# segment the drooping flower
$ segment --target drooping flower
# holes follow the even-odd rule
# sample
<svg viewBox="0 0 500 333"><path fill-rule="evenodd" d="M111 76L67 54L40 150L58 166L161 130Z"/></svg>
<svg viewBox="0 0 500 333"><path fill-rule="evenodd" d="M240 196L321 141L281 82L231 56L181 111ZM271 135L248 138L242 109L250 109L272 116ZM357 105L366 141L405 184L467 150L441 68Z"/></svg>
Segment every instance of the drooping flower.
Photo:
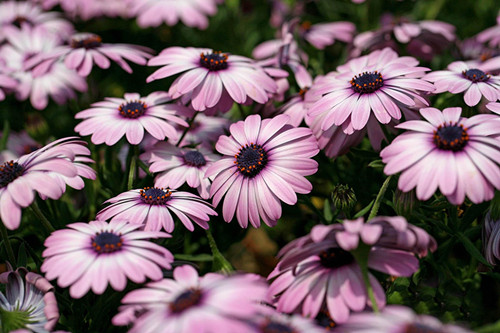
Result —
<svg viewBox="0 0 500 333"><path fill-rule="evenodd" d="M106 201L105 203L112 203L97 214L97 219L106 220L112 217L111 221L118 220L125 220L138 225L146 231L158 231L162 229L170 233L174 230L173 212L190 232L194 230L193 221L205 230L209 228L208 222L211 215L216 216L217 214L210 205L199 197L188 192L177 191L166 188L150 187L146 187L143 189L136 189L128 191Z"/></svg>
<svg viewBox="0 0 500 333"><path fill-rule="evenodd" d="M169 93L173 98L180 98L184 104L190 102L193 108L198 111L214 108L224 112L229 110L233 106L233 101L241 104L249 101L249 99L261 104L267 102L269 98L268 94L276 92L277 86L273 79L266 74L263 69L248 58L244 57L201 48L193 48L171 47L164 50L157 56L149 60L148 66L163 66L148 77L146 82L149 82L182 73L170 86Z"/></svg>
<svg viewBox="0 0 500 333"><path fill-rule="evenodd" d="M497 265L500 261L500 220L496 220L491 216L491 212L488 212L484 220L483 231L483 246L486 260L493 266Z"/></svg>
<svg viewBox="0 0 500 333"><path fill-rule="evenodd" d="M429 92L434 90L434 86L430 83L419 78L428 69L424 67L417 67L418 61L410 57L399 57L392 49L387 48L353 60L337 68L338 73L332 73L324 77L318 84L311 87L310 92L322 96L309 110L309 115L315 117L326 112L322 126L322 130L326 131L334 125L340 126L347 122L351 122L353 130L362 130L367 124L371 114L381 123L388 124L392 119L401 119L401 112L400 107L410 107L416 104L415 100L419 100L427 106L427 101L420 96L421 92Z"/></svg>
<svg viewBox="0 0 500 333"><path fill-rule="evenodd" d="M183 0L185 1L169 0L158 1L156 0L132 0L130 12L132 16L137 16L137 22L139 26L143 28L152 27L156 27L164 23L170 26L177 24L179 20L189 27L195 27L201 29L206 29L209 23L207 16L212 16L216 14L217 10L217 2L221 2L214 0Z"/></svg>
<svg viewBox="0 0 500 333"><path fill-rule="evenodd" d="M57 104L64 104L68 99L72 99L76 97L75 91L83 92L87 90L87 84L85 79L81 77L74 71L67 68L62 63L57 63L48 69L44 73L37 76L32 72L28 70L30 61L51 51L60 44L56 36L48 33L40 27L31 28L29 25L23 25L21 29L13 27L2 28L8 32L7 37L7 43L0 48L0 58L4 58L6 69L10 76L20 82L15 87L15 92L17 100L24 100L29 97L32 105L37 109L43 109L47 106L49 95Z"/></svg>
<svg viewBox="0 0 500 333"><path fill-rule="evenodd" d="M350 22L335 22L312 24L308 21L305 21L298 26L300 35L307 41L316 48L321 50L330 45L334 44L336 40L339 40L346 43L350 43L352 41L356 28L354 24Z"/></svg>
<svg viewBox="0 0 500 333"><path fill-rule="evenodd" d="M462 61L457 61L448 65L447 70L431 72L426 75L423 79L433 82L436 88L435 93L440 93L447 91L455 94L465 92L464 97L465 103L469 106L474 106L478 104L483 96L489 101L493 102L500 99L500 76L489 75L484 69L482 64L477 63L475 68L468 67L468 64Z"/></svg>
<svg viewBox="0 0 500 333"><path fill-rule="evenodd" d="M155 179L155 187L177 189L186 182L189 187L197 189L200 196L204 199L208 199L211 181L205 177L205 173L209 166L219 158L210 151L202 147L198 147L194 149L188 148L179 148L166 142L159 142L154 146L147 150L145 154L141 155L141 158L146 159L150 164L150 171L158 174Z"/></svg>
<svg viewBox="0 0 500 333"><path fill-rule="evenodd" d="M389 175L402 172L398 184L399 189L406 192L416 188L417 197L421 200L428 200L439 187L442 194L446 196L451 203L457 205L463 203L466 195L473 203L479 203L493 198L495 188L499 190L500 186L500 119L497 115L486 114L478 115L468 118L461 118L461 108L445 108L443 112L434 108L424 108L419 111L426 121L416 120L405 122L395 127L408 130L399 136L387 147L380 154L385 165L384 172Z"/></svg>
<svg viewBox="0 0 500 333"><path fill-rule="evenodd" d="M4 29L6 27L20 27L24 25L27 25L31 27L37 27L44 32L57 35L61 39L66 38L72 34L74 29L72 24L65 19L60 17L59 13L55 12L45 12L39 5L35 4L31 1L13 1L11 0L0 3L0 41L4 41L9 32Z"/></svg>
<svg viewBox="0 0 500 333"><path fill-rule="evenodd" d="M249 222L256 228L260 226L260 218L269 226L274 226L281 215L281 201L293 206L297 201L297 193L305 194L311 191L313 185L304 177L316 173L319 164L310 158L318 153L317 144L309 128L295 128L288 124L289 117L285 115L279 115L271 119L261 120L260 115L251 115L244 121L240 121L230 126L231 136L221 136L216 145L217 151L224 155L222 159L216 162L207 169L206 177L216 176L209 192L216 207L224 195L223 216L225 221L230 222L235 214L241 227L246 228Z"/></svg>
<svg viewBox="0 0 500 333"><path fill-rule="evenodd" d="M226 333L256 333L248 323L257 313L260 307L259 302L264 300L267 287L263 280L251 274L226 276L215 273L209 273L201 278L193 267L185 265L174 268L173 278L150 283L144 288L132 291L125 296L122 301L123 305L119 309L119 313L112 320L114 325L125 325L133 323L130 333L145 332L167 333L172 332L186 332L209 333L215 332Z"/></svg>
<svg viewBox="0 0 500 333"><path fill-rule="evenodd" d="M163 277L162 268L169 269L174 256L165 248L152 242L145 241L150 238L166 238L171 236L167 233L152 231L142 231L139 224L132 224L125 221L116 220L108 223L103 221L92 221L88 223L74 223L67 225L68 229L56 230L45 241L46 250L41 254L45 258L40 270L45 273L46 278L50 280L57 278L58 285L63 288L70 286L69 292L72 298L79 298L86 294L90 289L96 294L103 294L109 283L113 289L119 291L124 289L129 279L136 283L142 283L148 278L156 281Z"/></svg>
<svg viewBox="0 0 500 333"><path fill-rule="evenodd" d="M441 323L438 319L428 315L418 315L411 309L407 307L398 305L389 305L380 313L366 312L353 314L346 323L340 325L333 329L332 333L376 333L399 332L423 332L456 333L473 333L471 331L456 325Z"/></svg>
<svg viewBox="0 0 500 333"><path fill-rule="evenodd" d="M21 156L19 159L5 162L0 165L0 218L8 229L13 230L18 228L21 220L21 209L30 205L35 198L35 191L43 198L59 199L64 192L67 184L71 186L83 182L80 177L95 179L95 172L89 170L78 161L86 160L90 154L89 150L85 147L86 143L73 137L57 140L29 154Z"/></svg>
<svg viewBox="0 0 500 333"><path fill-rule="evenodd" d="M63 61L66 67L72 70L76 70L79 75L85 77L89 75L92 70L94 63L99 67L105 69L109 68L111 60L118 64L123 70L132 74L132 69L125 60L141 65L146 65L147 59L151 58L152 49L141 46L129 44L117 44L103 43L102 38L96 34L90 33L78 33L71 36L67 45L58 46L46 54L36 56L28 62L30 67L37 66L32 70L35 76L41 75L48 71L56 62Z"/></svg>
<svg viewBox="0 0 500 333"><path fill-rule="evenodd" d="M178 139L178 133L174 125L188 126L189 125L176 114L186 108L181 105L173 103L168 103L171 99L167 93L163 92L155 92L142 98L138 93L126 93L123 98L113 98L107 97L104 101L93 103L89 109L80 112L74 117L78 119L86 119L75 127L75 131L79 133L83 136L92 134L91 141L96 144L105 144L111 146L117 142L125 135L129 143L136 145L140 143L144 137L144 131L146 131L158 140L163 140L167 138L176 142Z"/></svg>
<svg viewBox="0 0 500 333"><path fill-rule="evenodd" d="M19 268L15 271L11 270L0 274L0 283L5 284L6 290L5 295L0 291L0 324L3 332L23 331L28 332L52 332L59 318L59 312L53 286L44 278L40 275L35 273L29 272L24 268Z"/></svg>
<svg viewBox="0 0 500 333"><path fill-rule="evenodd" d="M345 220L343 224L319 225L313 227L310 234L290 242L279 253L280 261L268 279L275 279L269 289L269 295L276 296L277 310L288 313L300 311L303 316L316 317L323 307L327 309L332 319L337 323L343 323L348 319L350 311L362 311L367 305L371 306L363 279L359 260L367 260L367 267L395 276L411 276L418 268L418 261L414 254L425 256L428 252L436 249L435 240L422 229L409 224L403 217L376 217L364 224L362 218L353 221ZM373 288L377 305L382 308L385 304L385 294L375 277L368 272L370 284Z"/></svg>

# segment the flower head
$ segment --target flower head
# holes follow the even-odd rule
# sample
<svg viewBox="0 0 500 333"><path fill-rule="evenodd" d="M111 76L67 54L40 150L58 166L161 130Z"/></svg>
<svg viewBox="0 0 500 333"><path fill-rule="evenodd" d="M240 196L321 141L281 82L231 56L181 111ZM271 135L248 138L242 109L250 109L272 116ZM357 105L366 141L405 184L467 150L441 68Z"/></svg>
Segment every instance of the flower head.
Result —
<svg viewBox="0 0 500 333"><path fill-rule="evenodd" d="M176 215L188 230L193 231L194 227L193 222L194 222L204 229L208 229L208 222L211 215L217 215L210 205L197 196L188 192L178 191L172 190L168 188L148 187L142 189L137 189L128 191L106 201L112 204L97 213L97 219L106 220L112 217L111 221L118 220L126 220L132 223L140 226L147 231L151 230L156 231L163 229L168 232L174 231L174 222L172 213Z"/></svg>
<svg viewBox="0 0 500 333"><path fill-rule="evenodd" d="M29 272L24 268L19 268L15 271L10 271L0 274L0 283L6 285L6 291L5 295L0 292L0 319L1 327L3 332L11 332L15 330L26 330L26 332L49 332L53 330L59 318L59 312L53 286L44 278L40 275L35 273Z"/></svg>
<svg viewBox="0 0 500 333"><path fill-rule="evenodd" d="M434 108L424 108L419 111L425 120L414 120L405 122L395 127L409 131L400 135L388 146L380 152L383 161L386 165L383 171L388 175L402 172L397 186L406 193L415 187L418 200L428 200L438 188L448 199L452 203L457 205L463 203L466 195L474 204L493 198L495 188L500 189L500 142L498 138L500 134L500 118L496 115L481 114L468 118L461 118L461 108L446 108L443 112Z"/></svg>
<svg viewBox="0 0 500 333"><path fill-rule="evenodd" d="M497 265L500 261L500 220L496 220L491 216L491 212L488 212L484 220L483 233L483 240L485 257L488 262L492 265Z"/></svg>
<svg viewBox="0 0 500 333"><path fill-rule="evenodd" d="M444 333L473 333L464 328L454 325L442 323L437 319L428 315L418 315L411 309L403 306L395 305L389 305L380 313L369 312L353 314L346 323L340 325L333 330L332 333L365 333L412 332L431 333L435 332Z"/></svg>
<svg viewBox="0 0 500 333"><path fill-rule="evenodd" d="M159 173L155 179L155 186L167 188L176 189L185 183L187 183L189 187L197 189L200 196L204 199L209 199L209 191L211 183L209 179L205 177L205 173L208 168L214 161L218 160L218 156L204 148L200 147L194 149L188 148L179 148L166 142L159 142L140 157L147 159L151 164L149 168L151 172Z"/></svg>
<svg viewBox="0 0 500 333"><path fill-rule="evenodd" d="M277 86L273 79L266 74L263 69L248 58L212 50L211 49L171 47L162 51L158 56L154 57L147 64L151 66L163 66L148 77L147 82L149 82L182 73L170 87L169 94L174 98L182 97L183 102L190 102L193 108L198 111L214 108L224 112L229 110L233 106L233 101L240 104L245 103L249 99L261 104L267 102L269 98L268 94L276 92Z"/></svg>
<svg viewBox="0 0 500 333"><path fill-rule="evenodd" d="M439 93L448 91L454 94L465 92L464 97L465 103L469 106L474 106L478 104L483 96L492 103L500 98L500 76L491 75L483 68L484 64L477 63L474 67L470 67L466 62L458 61L448 65L448 70L431 72L424 77L424 79L433 82L436 87L435 93Z"/></svg>
<svg viewBox="0 0 500 333"><path fill-rule="evenodd" d="M64 288L71 286L69 291L72 298L79 298L86 294L90 288L96 294L102 294L105 290L109 283L114 290L120 291L124 289L127 282L127 278L136 283L143 283L147 277L153 280L158 280L163 277L162 268L169 269L174 257L168 250L157 244L145 240L149 238L165 238L171 235L162 232L148 231L139 231L140 224L131 224L125 221L114 220L109 223L102 221L92 221L88 223L75 223L67 225L68 229L58 230L52 233L45 241L46 250L41 254L45 258L41 268L48 280L58 279L58 285Z"/></svg>
<svg viewBox="0 0 500 333"><path fill-rule="evenodd" d="M57 140L29 154L21 156L18 160L7 161L0 165L0 217L7 228L12 230L18 228L21 220L21 208L27 207L33 202L35 191L43 198L59 199L65 191L67 183L69 186L82 182L81 177L95 179L95 173L79 162L92 162L88 158L90 151L85 147L86 143L73 137Z"/></svg>
<svg viewBox="0 0 500 333"><path fill-rule="evenodd" d="M337 39L343 42L349 43L351 42L356 29L355 25L350 22L337 22L313 24L309 21L305 21L299 25L299 30L303 38L316 48L319 49L323 49L327 46L334 44Z"/></svg>
<svg viewBox="0 0 500 333"><path fill-rule="evenodd" d="M224 154L223 158L208 168L206 176L215 176L210 192L213 199L214 205L218 205L224 195L223 214L225 222L230 222L235 214L241 227L246 228L249 221L255 227L259 227L261 218L267 225L274 226L281 215L281 200L290 205L297 203L296 192L304 194L311 192L312 184L304 177L316 173L318 165L311 157L318 153L317 144L309 128L295 128L288 124L289 117L285 115L279 115L271 119L261 120L260 115L251 115L244 121L237 122L230 127L231 136L221 136L216 146L217 151Z"/></svg>
<svg viewBox="0 0 500 333"><path fill-rule="evenodd" d="M144 288L132 291L125 296L122 301L124 305L119 308L120 313L112 319L114 325L126 325L133 322L131 333L148 331L161 333L176 332L190 332L207 333L211 332L232 333L250 333L255 332L248 323L257 313L260 307L259 302L265 299L266 284L260 279L251 274L229 276L213 273L200 277L193 267L185 265L174 268L173 278L150 283Z"/></svg>
<svg viewBox="0 0 500 333"><path fill-rule="evenodd" d="M89 75L93 67L94 63L99 67L105 69L109 68L111 59L115 62L124 70L129 73L132 73L132 69L125 60L141 65L145 65L151 56L151 50L147 48L140 46L128 44L114 44L104 43L100 36L92 33L85 32L72 35L67 44L62 46L57 47L49 53L38 56L31 60L30 65L36 66L33 70L34 75L41 75L50 69L59 60L63 61L66 67L72 70L76 70L79 75L85 77Z"/></svg>
<svg viewBox="0 0 500 333"><path fill-rule="evenodd" d="M299 311L305 316L316 317L322 308L326 308L335 323L343 323L348 319L350 311L362 311L367 305L372 306L364 284L359 260L367 260L367 267L395 276L411 276L418 268L418 261L414 254L425 256L428 252L436 249L436 241L423 230L410 224L402 217L377 217L364 224L362 218L352 221L346 220L343 224L323 225L314 226L309 235L296 239L284 247L279 253L280 261L268 279L274 279L268 293L277 297L277 310L288 313ZM385 294L375 277L368 273L371 286L374 290L377 305L383 307L385 303Z"/></svg>
<svg viewBox="0 0 500 333"><path fill-rule="evenodd" d="M380 51L375 51L368 55L350 61L346 64L337 68L338 73L332 73L326 76L315 85L311 87L310 94L324 95L318 101L313 104L309 110L309 115L315 117L321 114L325 114L322 126L322 130L326 131L334 125L340 126L347 122L351 124L353 130L360 130L365 128L372 114L381 124L387 124L393 119L401 119L401 107L410 107L416 105L415 98L427 105L426 101L420 96L421 92L434 91L434 86L430 83L418 78L428 69L423 67L417 67L418 62L412 57L399 57L392 49L387 48Z"/></svg>
<svg viewBox="0 0 500 333"><path fill-rule="evenodd" d="M215 15L217 11L217 0L183 0L185 1L169 0L160 1L152 0L132 0L131 15L136 16L138 25L143 28L152 27L156 27L164 23L170 26L177 24L179 20L189 27L194 27L205 30L208 26L208 20L207 16Z"/></svg>
<svg viewBox="0 0 500 333"><path fill-rule="evenodd" d="M177 115L178 112L186 108L181 105L172 103L165 103L170 101L168 94L164 92L155 92L147 96L143 97L136 93L126 93L123 99L119 98L106 98L104 101L93 103L89 109L80 112L74 117L85 120L75 127L75 131L83 135L92 135L91 141L96 144L105 144L111 146L117 142L125 135L129 143L136 145L140 143L144 137L144 131L146 131L158 140L163 140L167 138L176 142L178 138L178 133L174 125L189 126L186 122Z"/></svg>

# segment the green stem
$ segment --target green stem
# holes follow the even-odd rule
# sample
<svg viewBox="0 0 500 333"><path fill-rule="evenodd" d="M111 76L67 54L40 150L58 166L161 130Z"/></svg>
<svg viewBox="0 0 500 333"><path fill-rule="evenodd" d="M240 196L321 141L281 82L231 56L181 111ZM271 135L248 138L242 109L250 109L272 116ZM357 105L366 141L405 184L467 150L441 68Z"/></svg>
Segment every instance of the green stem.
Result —
<svg viewBox="0 0 500 333"><path fill-rule="evenodd" d="M368 257L370 252L371 246L367 245L363 243L360 243L357 249L353 250L351 253L360 267L362 273L362 277L370 300L371 301L374 312L378 313L379 309L376 301L372 285L371 285L369 277L368 264Z"/></svg>
<svg viewBox="0 0 500 333"><path fill-rule="evenodd" d="M16 261L12 246L11 245L6 228L2 222L0 222L0 232L3 239L8 258L11 264L11 265L15 266L16 265Z"/></svg>
<svg viewBox="0 0 500 333"><path fill-rule="evenodd" d="M193 116L188 122L188 126L183 132L181 136L176 144L176 147L180 147L179 146L187 133L191 128L194 121L196 117L199 112L195 112Z"/></svg>
<svg viewBox="0 0 500 333"><path fill-rule="evenodd" d="M377 215L381 202L382 199L387 189L392 176L389 176L384 182L381 188L378 193L372 208L369 215L368 220L372 219L373 218Z"/></svg>
<svg viewBox="0 0 500 333"><path fill-rule="evenodd" d="M221 271L225 273L228 273L234 270L232 266L228 261L221 253L218 248L211 232L208 228L206 232L209 243L213 256L213 269L216 271Z"/></svg>
<svg viewBox="0 0 500 333"><path fill-rule="evenodd" d="M50 222L41 211L36 201L33 201L32 205L29 206L33 213L37 216L44 227L49 233L51 233L56 230L55 229Z"/></svg>
<svg viewBox="0 0 500 333"><path fill-rule="evenodd" d="M369 277L368 269L366 263L361 266L361 268L363 280L367 289L368 295L370 300L372 304L372 308L375 313L379 313L379 310L375 297L374 293L373 288L370 282Z"/></svg>
<svg viewBox="0 0 500 333"><path fill-rule="evenodd" d="M1 151L5 150L10 132L10 125L8 120L5 120L4 126L2 132L2 137L0 141L0 151Z"/></svg>
<svg viewBox="0 0 500 333"><path fill-rule="evenodd" d="M429 9L426 14L425 19L428 20L432 20L436 19L436 18L444 5L446 1L447 0L435 0L431 6L430 5Z"/></svg>
<svg viewBox="0 0 500 333"><path fill-rule="evenodd" d="M138 145L133 145L135 146L129 148L132 152L132 156L130 162L130 166L128 175L127 186L127 190L131 190L133 187L134 180L136 171L138 155Z"/></svg>

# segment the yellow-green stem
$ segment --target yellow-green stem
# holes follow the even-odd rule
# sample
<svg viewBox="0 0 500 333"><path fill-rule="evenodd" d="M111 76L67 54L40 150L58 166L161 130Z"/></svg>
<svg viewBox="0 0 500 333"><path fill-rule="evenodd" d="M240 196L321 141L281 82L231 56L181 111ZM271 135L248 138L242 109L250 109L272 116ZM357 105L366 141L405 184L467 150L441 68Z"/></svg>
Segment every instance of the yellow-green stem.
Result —
<svg viewBox="0 0 500 333"><path fill-rule="evenodd" d="M33 201L32 205L29 206L33 213L37 216L44 227L49 233L51 233L56 230L55 229L50 222L41 211L36 201Z"/></svg>
<svg viewBox="0 0 500 333"><path fill-rule="evenodd" d="M382 200L385 193L387 189L392 176L389 176L384 182L377 196L369 215L368 220L369 220L377 216L378 211Z"/></svg>

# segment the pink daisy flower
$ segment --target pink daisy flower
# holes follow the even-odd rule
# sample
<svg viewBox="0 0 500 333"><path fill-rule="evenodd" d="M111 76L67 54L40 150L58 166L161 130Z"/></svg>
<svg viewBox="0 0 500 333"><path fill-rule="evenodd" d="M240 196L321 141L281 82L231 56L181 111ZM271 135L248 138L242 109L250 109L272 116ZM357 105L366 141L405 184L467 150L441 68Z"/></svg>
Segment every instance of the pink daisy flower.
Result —
<svg viewBox="0 0 500 333"><path fill-rule="evenodd" d="M499 48L500 46L500 12L499 12L496 19L497 23L495 26L488 28L485 30L479 33L476 37L477 40L482 43L488 43L489 46L493 48Z"/></svg>
<svg viewBox="0 0 500 333"><path fill-rule="evenodd" d="M251 322L255 333L325 333L325 329L323 327L319 326L311 319L303 317L299 315L290 315L281 313L270 307L266 307L262 309L260 314Z"/></svg>
<svg viewBox="0 0 500 333"><path fill-rule="evenodd" d="M112 319L113 325L125 325L133 323L130 333L140 332L149 333L189 332L206 333L212 332L229 333L255 333L253 329L247 322L255 316L261 306L259 302L264 299L267 287L263 280L251 274L226 276L210 272L201 278L193 267L185 265L174 268L173 278L150 283L144 288L132 291L125 296L122 301L124 305L119 308L119 314Z"/></svg>
<svg viewBox="0 0 500 333"><path fill-rule="evenodd" d="M228 118L217 116L209 116L204 113L197 114L188 131L182 140L179 144L180 147L192 145L194 146L201 145L207 149L211 149L218 139L220 135L227 133L231 122ZM189 119L191 119L196 111L187 108L186 112L178 112ZM181 126L176 126L180 137L186 128Z"/></svg>
<svg viewBox="0 0 500 333"><path fill-rule="evenodd" d="M483 231L483 244L485 256L486 260L493 266L497 265L500 261L500 219L496 220L491 217L491 212L488 212L484 220Z"/></svg>
<svg viewBox="0 0 500 333"><path fill-rule="evenodd" d="M163 140L166 138L175 142L178 140L178 133L173 124L176 124L187 127L188 125L184 120L177 116L177 113L186 107L173 103L165 104L171 100L167 93L163 92L155 92L142 98L138 93L126 93L123 98L112 98L108 97L103 101L92 104L90 108L76 114L75 118L84 120L75 127L75 131L79 133L83 136L92 134L91 140L95 144L100 144L104 143L109 146L116 144L125 135L130 144L137 145L143 140L145 131L152 135L156 140Z"/></svg>
<svg viewBox="0 0 500 333"><path fill-rule="evenodd" d="M303 38L316 48L321 50L330 45L334 44L336 40L339 40L346 43L350 43L356 30L356 28L354 24L350 22L337 22L313 24L309 21L305 21L299 25L299 32Z"/></svg>
<svg viewBox="0 0 500 333"><path fill-rule="evenodd" d="M37 109L44 109L48 104L49 95L57 104L63 104L70 99L76 98L75 91L83 92L87 90L87 85L86 80L78 75L75 71L67 69L63 64L57 63L42 74L37 76L27 70L30 61L34 58L43 55L57 47L59 43L58 39L53 35L48 33L39 27L34 28L24 25L22 29L12 28L3 28L8 31L7 40L9 42L0 48L0 57L5 60L6 69L11 77L20 82L15 87L16 99L23 100L30 98L31 104Z"/></svg>
<svg viewBox="0 0 500 333"><path fill-rule="evenodd" d="M11 314L2 316L2 320L7 321L2 323L2 330L13 332L52 332L59 319L59 312L53 286L44 278L40 275L35 273L29 272L24 268L19 268L15 271L10 270L0 274L0 283L5 285L5 295L0 291L0 312L6 312Z"/></svg>
<svg viewBox="0 0 500 333"><path fill-rule="evenodd" d="M63 288L70 286L70 296L74 298L80 298L91 289L96 294L102 294L106 289L109 283L114 290L122 291L127 283L127 278L136 283L143 283L146 279L159 280L163 277L162 268L170 269L174 256L166 249L152 242L145 241L149 238L166 238L171 236L163 232L147 231L139 231L140 225L136 225L123 221L116 220L109 223L102 221L92 221L88 223L75 223L67 225L68 229L58 230L52 233L45 241L46 250L41 254L45 258L41 268L48 280L57 279L58 285Z"/></svg>
<svg viewBox="0 0 500 333"><path fill-rule="evenodd" d="M19 82L15 79L13 78L5 72L6 70L5 62L1 59L0 60L0 101L4 100L6 96L6 90L9 91L15 90Z"/></svg>
<svg viewBox="0 0 500 333"><path fill-rule="evenodd" d="M493 102L500 99L500 76L496 76L490 75L483 70L482 64L477 63L475 67L471 68L465 62L457 61L448 65L447 70L430 72L423 78L434 83L436 89L433 93L440 93L447 91L454 94L461 93L465 91L464 98L465 103L469 106L474 106L478 104L483 96L489 101Z"/></svg>
<svg viewBox="0 0 500 333"><path fill-rule="evenodd" d="M44 12L41 7L35 4L31 1L6 1L0 4L0 27L2 28L0 31L0 41L3 41L9 33L3 29L9 26L13 27L15 26L20 27L24 25L27 25L31 27L37 27L44 32L57 35L59 38L63 39L69 37L74 31L73 25L65 19L61 18L59 13L55 12Z"/></svg>
<svg viewBox="0 0 500 333"><path fill-rule="evenodd" d="M169 0L158 1L156 0L132 0L132 5L130 10L132 15L137 17L137 22L139 26L143 28L152 27L156 27L160 25L164 22L170 26L177 24L179 20L189 27L195 27L201 29L206 29L209 23L207 16L215 15L217 11L217 1L213 0L183 0L185 1Z"/></svg>
<svg viewBox="0 0 500 333"><path fill-rule="evenodd" d="M436 241L422 229L409 224L403 217L377 217L364 224L362 218L353 221L345 220L343 224L325 225L314 226L309 235L296 239L284 247L279 253L280 261L268 279L275 279L269 289L269 295L277 296L277 311L289 313L299 311L303 316L316 317L322 308L326 307L332 319L337 323L346 322L351 311L362 311L367 305L371 306L363 280L361 269L353 253L361 245L370 247L367 260L368 267L394 276L411 276L418 268L418 260L413 254L424 256L436 249ZM377 305L381 307L385 306L385 293L375 277L369 273L370 284L374 290Z"/></svg>
<svg viewBox="0 0 500 333"><path fill-rule="evenodd" d="M461 118L461 107L443 109L443 112L434 108L424 108L419 111L425 120L415 120L405 122L395 127L408 130L408 132L401 134L387 147L380 154L385 165L384 172L389 175L402 172L398 184L399 189L405 192L415 188L418 199L423 200L429 199L438 188L448 199L452 203L456 205L463 204L466 195L472 202L477 203L492 199L494 195L494 189L500 189L500 118L496 115L481 114L468 118Z"/></svg>
<svg viewBox="0 0 500 333"><path fill-rule="evenodd" d="M277 86L273 79L266 74L262 68L257 65L250 59L245 57L214 51L210 49L171 47L162 51L158 56L154 57L148 62L148 66L163 66L147 78L147 82L171 76L180 73L184 73L174 81L169 90L169 94L174 98L182 97L183 103L191 102L192 107L199 112L211 108L215 108L224 112L229 110L233 106L233 101L241 104L253 100L258 103L263 104L269 100L269 94L276 92Z"/></svg>
<svg viewBox="0 0 500 333"><path fill-rule="evenodd" d="M500 115L500 103L498 102L493 102L491 103L487 103L485 107L492 112Z"/></svg>
<svg viewBox="0 0 500 333"><path fill-rule="evenodd" d="M18 228L21 220L21 209L30 205L35 198L35 190L44 198L59 199L66 189L66 183L72 183L74 178L79 178L82 170L75 162L80 158L84 158L90 155L90 151L84 147L86 143L73 137L57 140L29 154L25 155L14 161L7 161L0 165L0 218L8 229L13 230ZM96 179L93 171L87 178ZM56 178L68 181L55 181ZM78 146L81 150L75 151Z"/></svg>
<svg viewBox="0 0 500 333"><path fill-rule="evenodd" d="M128 191L106 201L105 203L112 203L97 214L97 218L103 220L111 219L111 221L118 220L126 220L139 225L146 231L158 231L162 229L170 233L174 230L174 221L171 213L176 215L186 228L190 231L194 230L193 221L205 230L209 228L208 222L211 215L216 217L217 213L211 208L211 206L199 197L188 192L171 190L167 188L149 187L142 189L136 189Z"/></svg>
<svg viewBox="0 0 500 333"><path fill-rule="evenodd" d="M29 64L31 66L36 66L33 70L34 75L41 75L50 69L57 61L62 60L68 69L76 70L79 75L85 77L89 75L93 67L94 63L99 67L105 69L109 68L111 60L118 64L123 70L132 74L132 69L125 60L141 65L146 65L147 59L151 58L151 53L153 51L146 47L128 44L115 44L103 43L101 37L92 33L78 33L73 35L67 45L59 46L55 48L49 53L37 56L32 59Z"/></svg>
<svg viewBox="0 0 500 333"><path fill-rule="evenodd" d="M442 323L437 319L428 315L418 315L411 309L404 306L396 305L389 305L380 313L376 313L370 312L353 314L345 324L340 325L333 330L332 333L376 333L399 332L421 332L458 333L473 333L464 328L454 325Z"/></svg>
<svg viewBox="0 0 500 333"><path fill-rule="evenodd" d="M216 176L209 191L216 207L224 195L223 216L225 221L230 222L235 214L241 227L246 228L249 222L257 229L260 225L260 218L269 226L274 226L281 215L281 201L293 206L297 201L296 193L307 194L312 190L312 185L305 177L313 174L317 171L318 163L310 158L318 153L317 144L309 128L295 128L288 124L289 117L285 115L279 115L271 119L261 120L260 115L251 115L244 121L240 121L230 126L231 136L221 136L216 145L217 151L224 155L222 159L216 162L207 169L206 177Z"/></svg>
<svg viewBox="0 0 500 333"><path fill-rule="evenodd" d="M166 142L159 142L140 157L147 160L150 164L149 170L155 173L159 173L155 179L155 187L177 189L186 182L190 188L196 188L199 194L204 200L210 197L209 192L211 181L205 177L205 173L209 166L219 159L217 155L202 147L193 149L189 148L179 148Z"/></svg>
<svg viewBox="0 0 500 333"><path fill-rule="evenodd" d="M311 93L324 96L310 107L309 115L315 117L322 113L326 113L321 130L327 130L334 125L339 126L343 125L346 121L350 121L354 130L361 130L366 126L372 113L380 123L387 124L393 119L401 119L401 106L411 107L415 105L415 99L420 100L427 106L427 101L420 96L421 92L429 92L434 90L434 86L430 83L418 78L429 68L417 67L418 61L410 57L399 57L392 49L387 48L380 51L375 51L368 55L352 60L337 68L338 73L332 73L326 76L318 84L311 87Z"/></svg>
<svg viewBox="0 0 500 333"><path fill-rule="evenodd" d="M114 17L118 16L125 17L129 17L129 6L126 5L131 1L127 0L34 0L41 3L44 9L49 9L59 4L66 14L66 15L74 18L77 16L84 20L88 20L97 17L103 16Z"/></svg>

